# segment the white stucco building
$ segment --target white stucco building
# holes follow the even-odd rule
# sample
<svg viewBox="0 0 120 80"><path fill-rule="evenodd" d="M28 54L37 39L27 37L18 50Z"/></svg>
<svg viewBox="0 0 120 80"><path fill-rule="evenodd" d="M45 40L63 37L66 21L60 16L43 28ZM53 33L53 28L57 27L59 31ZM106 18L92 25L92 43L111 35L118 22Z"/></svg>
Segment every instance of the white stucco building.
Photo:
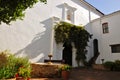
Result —
<svg viewBox="0 0 120 80"><path fill-rule="evenodd" d="M25 56L29 57L30 61L33 62L44 62L44 59L48 59L48 54L53 54L53 59L57 60L61 60L63 55L62 56L63 48L63 44L56 45L54 38L54 34L53 28L55 23L61 21L66 21L76 25L84 25L86 30L91 34L93 34L93 38L91 39L90 40L88 49L87 60L89 60L94 55L93 44L93 40L96 39L98 40L98 50L100 54L97 59L96 63L101 63L101 59L104 59L105 61L110 60L115 60L120 58L120 45L119 29L120 21L119 23L120 15L120 11L107 15L105 15L98 10L94 7L85 1L83 0L47 0L47 4L44 4L39 2L35 4L33 8L29 9L26 10L26 14L23 20L18 20L14 22L11 22L11 25L7 25L3 22L0 26L0 50L2 51L7 49L19 56ZM76 49L72 48L72 65L77 67L76 63L75 58L75 50ZM118 45L119 50L118 51L119 53L115 53L111 51L111 46L112 48L116 45ZM104 24L103 26L107 24L108 24L108 29L110 30L106 33L103 33L102 24Z"/></svg>
<svg viewBox="0 0 120 80"><path fill-rule="evenodd" d="M104 61L112 61L119 60L120 58L120 40L119 33L120 35L119 31L120 27L119 28L120 23L119 18L120 20L120 11L119 11L112 13L104 16L100 18L96 19L91 22L92 28L93 39L97 39L98 40L99 50L100 54L98 59L97 62L97 63L101 63L101 59L104 59Z"/></svg>

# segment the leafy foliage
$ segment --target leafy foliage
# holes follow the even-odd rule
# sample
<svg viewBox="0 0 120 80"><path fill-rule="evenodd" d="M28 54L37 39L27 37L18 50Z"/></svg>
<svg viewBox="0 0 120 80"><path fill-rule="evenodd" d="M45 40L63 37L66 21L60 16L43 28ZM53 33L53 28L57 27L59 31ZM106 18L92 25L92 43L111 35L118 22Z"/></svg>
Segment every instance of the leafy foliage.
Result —
<svg viewBox="0 0 120 80"><path fill-rule="evenodd" d="M2 68L5 64L6 66L7 61L7 57L2 51L0 54L0 68Z"/></svg>
<svg viewBox="0 0 120 80"><path fill-rule="evenodd" d="M38 2L38 0L11 0L13 1L9 0L0 0L0 23L3 22L7 24L8 24L12 21L15 21L17 19L22 19L24 17L25 13L24 11L28 8L31 8L34 4ZM40 1L45 3L47 1L45 0L40 0Z"/></svg>
<svg viewBox="0 0 120 80"><path fill-rule="evenodd" d="M26 67L22 66L24 67L20 67L18 72L18 76L25 78L30 78L31 71L31 67L29 66L30 67Z"/></svg>
<svg viewBox="0 0 120 80"><path fill-rule="evenodd" d="M62 64L59 69L59 71L69 71L73 68L71 66L66 64Z"/></svg>
<svg viewBox="0 0 120 80"><path fill-rule="evenodd" d="M9 52L8 51L4 51L0 53L0 55L3 55L3 53L6 57L5 56L6 60L5 58L6 62L4 65L1 65L0 70L0 79L4 79L5 77L5 79L9 78L13 78L15 75L15 74L19 72L19 68L22 66L24 66L24 69L27 71L23 71L21 72L25 72L23 76L25 77L29 77L30 76L30 72L31 68L30 69L30 64L27 58L22 58L16 57Z"/></svg>
<svg viewBox="0 0 120 80"><path fill-rule="evenodd" d="M115 63L111 61L105 61L107 62L103 63L104 67L109 68L107 69L113 70L113 65L114 67Z"/></svg>
<svg viewBox="0 0 120 80"><path fill-rule="evenodd" d="M114 68L116 71L120 71L120 60L115 60L115 63Z"/></svg>
<svg viewBox="0 0 120 80"><path fill-rule="evenodd" d="M105 61L107 62L103 63L104 67L105 67L111 70L111 71L115 70L116 71L120 71L120 60L115 60L115 62L111 61Z"/></svg>
<svg viewBox="0 0 120 80"><path fill-rule="evenodd" d="M87 45L88 40L89 42L89 38L91 38L91 35L85 30L83 26L78 26L65 22L61 22L55 25L55 37L56 43L63 43L67 42L70 43L74 43L76 50L77 48L76 55L76 60L78 64L79 67L79 63L82 62L84 63L82 64L85 64L86 56L85 54L87 53L86 47Z"/></svg>

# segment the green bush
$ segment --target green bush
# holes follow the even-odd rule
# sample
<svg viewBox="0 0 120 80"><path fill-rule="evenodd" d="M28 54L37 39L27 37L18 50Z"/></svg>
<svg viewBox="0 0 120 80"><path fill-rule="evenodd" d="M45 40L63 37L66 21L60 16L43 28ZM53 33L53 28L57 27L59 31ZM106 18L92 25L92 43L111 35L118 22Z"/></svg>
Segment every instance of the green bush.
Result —
<svg viewBox="0 0 120 80"><path fill-rule="evenodd" d="M3 59L5 56L6 60L5 58L6 62L4 65L2 63L0 70L0 79L2 79L6 78L4 79L11 78L15 77L15 74L20 72L20 67L24 67L25 71L26 70L24 74L26 77L30 77L30 73L31 67L30 69L30 64L27 58L19 57L15 57L15 55L13 55L9 52L4 51L0 53L0 55L2 55L4 54ZM1 59L2 56L0 56Z"/></svg>
<svg viewBox="0 0 120 80"><path fill-rule="evenodd" d="M15 72L16 72L14 67L9 65L6 65L6 66L0 69L0 79L7 78L13 78L15 74Z"/></svg>
<svg viewBox="0 0 120 80"><path fill-rule="evenodd" d="M0 68L1 68L6 64L7 60L7 56L3 53L1 51L0 56Z"/></svg>
<svg viewBox="0 0 120 80"><path fill-rule="evenodd" d="M3 63L5 65L1 65L3 66L0 68L0 79L5 78L9 78L14 77L15 72L16 72L14 60L15 57L13 55L9 55L10 53L6 51L1 52L1 55L5 55L4 56L1 56L3 59L4 57L5 56L5 60L6 60L5 64Z"/></svg>
<svg viewBox="0 0 120 80"><path fill-rule="evenodd" d="M30 78L31 71L31 67L30 66L28 67L20 67L18 73L18 75L25 78L25 79Z"/></svg>
<svg viewBox="0 0 120 80"><path fill-rule="evenodd" d="M18 68L18 72L19 76L26 78L29 78L31 73L31 67L29 62L27 58L22 58L21 57L17 58L16 68L17 67Z"/></svg>
<svg viewBox="0 0 120 80"><path fill-rule="evenodd" d="M69 71L73 68L71 66L66 64L63 64L59 67L59 71Z"/></svg>
<svg viewBox="0 0 120 80"><path fill-rule="evenodd" d="M114 68L116 71L120 71L120 60L116 60L115 63Z"/></svg>
<svg viewBox="0 0 120 80"><path fill-rule="evenodd" d="M110 61L106 61L108 62L103 63L104 67L109 68L107 69L113 70L115 64L113 63L115 62Z"/></svg>
<svg viewBox="0 0 120 80"><path fill-rule="evenodd" d="M113 70L118 71L120 71L120 60L116 60L114 61L116 62L108 61L102 64L105 66L105 67L113 71Z"/></svg>

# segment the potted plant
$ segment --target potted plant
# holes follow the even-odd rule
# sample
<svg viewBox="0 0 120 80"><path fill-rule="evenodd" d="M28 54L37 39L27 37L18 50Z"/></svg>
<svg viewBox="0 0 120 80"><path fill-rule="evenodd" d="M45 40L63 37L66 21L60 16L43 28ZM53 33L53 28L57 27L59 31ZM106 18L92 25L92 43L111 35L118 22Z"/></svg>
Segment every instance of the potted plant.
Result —
<svg viewBox="0 0 120 80"><path fill-rule="evenodd" d="M31 71L31 67L20 67L18 73L16 73L15 78L16 76L16 80L29 80Z"/></svg>
<svg viewBox="0 0 120 80"><path fill-rule="evenodd" d="M24 78L19 75L19 73L16 73L15 75L15 79L18 80L26 80Z"/></svg>
<svg viewBox="0 0 120 80"><path fill-rule="evenodd" d="M61 76L63 79L64 80L68 80L69 79L70 71L72 67L66 64L63 64L60 68Z"/></svg>

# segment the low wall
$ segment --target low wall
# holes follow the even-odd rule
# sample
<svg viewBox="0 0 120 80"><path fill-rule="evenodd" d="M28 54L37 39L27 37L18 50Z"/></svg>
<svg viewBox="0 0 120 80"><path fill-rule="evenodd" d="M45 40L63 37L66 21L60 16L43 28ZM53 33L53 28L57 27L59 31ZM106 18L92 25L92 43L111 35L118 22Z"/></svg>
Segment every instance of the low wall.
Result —
<svg viewBox="0 0 120 80"><path fill-rule="evenodd" d="M47 78L60 77L59 66L60 68L61 64L55 64L41 63L33 63L31 64L32 68L32 71L31 76L34 78L42 78L40 77L44 78Z"/></svg>
<svg viewBox="0 0 120 80"><path fill-rule="evenodd" d="M94 64L92 65L93 69L100 70L109 70L107 69L101 64Z"/></svg>

